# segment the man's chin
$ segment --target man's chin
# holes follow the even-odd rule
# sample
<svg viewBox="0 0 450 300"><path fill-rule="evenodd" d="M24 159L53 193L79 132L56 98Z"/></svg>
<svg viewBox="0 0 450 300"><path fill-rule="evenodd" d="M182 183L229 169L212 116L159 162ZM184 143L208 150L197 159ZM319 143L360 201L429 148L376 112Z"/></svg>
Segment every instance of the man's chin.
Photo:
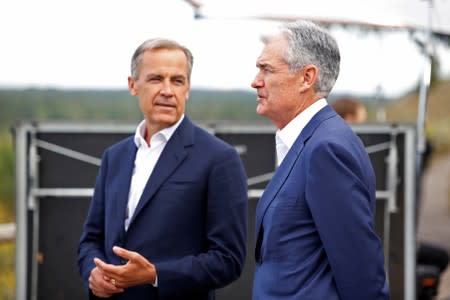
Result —
<svg viewBox="0 0 450 300"><path fill-rule="evenodd" d="M163 128L166 128L171 126L175 124L179 119L179 117L171 115L160 115L159 117L154 119L157 124L161 124L159 125Z"/></svg>
<svg viewBox="0 0 450 300"><path fill-rule="evenodd" d="M261 116L265 116L265 111L264 107L260 104L258 104L256 108L256 113Z"/></svg>

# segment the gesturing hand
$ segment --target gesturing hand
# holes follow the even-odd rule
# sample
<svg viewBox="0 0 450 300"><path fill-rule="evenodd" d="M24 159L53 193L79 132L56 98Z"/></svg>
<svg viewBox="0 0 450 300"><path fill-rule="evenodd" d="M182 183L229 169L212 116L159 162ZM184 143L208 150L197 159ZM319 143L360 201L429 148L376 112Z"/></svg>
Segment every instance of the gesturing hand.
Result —
<svg viewBox="0 0 450 300"><path fill-rule="evenodd" d="M156 270L153 264L152 264L144 257L138 253L133 251L129 251L123 248L114 245L113 251L116 255L127 260L127 263L123 265L116 265L108 264L97 258L93 258L98 269L102 272L105 281L114 283L115 287L122 289L142 284L154 284L156 276Z"/></svg>
<svg viewBox="0 0 450 300"><path fill-rule="evenodd" d="M123 292L123 288L119 288L112 284L109 280L105 280L105 276L102 272L98 267L95 267L91 272L89 279L89 287L93 293L95 295L99 297L106 298L107 298L113 295L113 294Z"/></svg>

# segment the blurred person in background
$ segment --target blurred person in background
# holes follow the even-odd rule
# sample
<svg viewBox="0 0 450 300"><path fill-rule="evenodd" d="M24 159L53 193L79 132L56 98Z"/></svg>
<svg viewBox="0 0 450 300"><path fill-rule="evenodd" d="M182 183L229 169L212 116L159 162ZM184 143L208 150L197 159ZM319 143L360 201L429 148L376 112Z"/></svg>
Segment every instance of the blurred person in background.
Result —
<svg viewBox="0 0 450 300"><path fill-rule="evenodd" d="M349 123L361 123L366 122L367 118L367 112L366 108L364 104L358 100L351 98L338 98L331 104L333 108L343 119Z"/></svg>

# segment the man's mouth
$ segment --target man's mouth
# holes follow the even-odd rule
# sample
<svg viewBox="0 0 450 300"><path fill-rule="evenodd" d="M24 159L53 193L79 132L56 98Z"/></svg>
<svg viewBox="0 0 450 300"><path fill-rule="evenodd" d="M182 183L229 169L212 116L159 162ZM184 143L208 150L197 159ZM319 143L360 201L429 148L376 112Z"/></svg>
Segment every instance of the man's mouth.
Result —
<svg viewBox="0 0 450 300"><path fill-rule="evenodd" d="M257 94L257 101L259 101L266 98L265 97L265 96L260 94Z"/></svg>
<svg viewBox="0 0 450 300"><path fill-rule="evenodd" d="M170 108L175 108L176 106L175 104L169 103L159 102L154 103L158 106L160 106Z"/></svg>

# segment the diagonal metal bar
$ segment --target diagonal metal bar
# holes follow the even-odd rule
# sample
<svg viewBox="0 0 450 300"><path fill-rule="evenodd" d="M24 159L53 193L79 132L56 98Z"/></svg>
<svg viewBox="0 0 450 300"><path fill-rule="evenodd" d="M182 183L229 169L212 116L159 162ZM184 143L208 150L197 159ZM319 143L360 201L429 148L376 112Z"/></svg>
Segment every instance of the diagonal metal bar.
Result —
<svg viewBox="0 0 450 300"><path fill-rule="evenodd" d="M98 158L93 156L89 155L64 147L51 143L41 140L37 139L36 141L36 145L41 148L60 154L71 158L91 164L98 166L100 166L102 160Z"/></svg>
<svg viewBox="0 0 450 300"><path fill-rule="evenodd" d="M274 173L275 172L269 172L271 173L267 173L260 175L249 178L248 178L247 182L248 186L249 186L263 182L269 181L272 177Z"/></svg>
<svg viewBox="0 0 450 300"><path fill-rule="evenodd" d="M365 148L368 154L378 152L380 151L389 149L391 145L391 142L389 141L387 142L385 142L369 146Z"/></svg>

